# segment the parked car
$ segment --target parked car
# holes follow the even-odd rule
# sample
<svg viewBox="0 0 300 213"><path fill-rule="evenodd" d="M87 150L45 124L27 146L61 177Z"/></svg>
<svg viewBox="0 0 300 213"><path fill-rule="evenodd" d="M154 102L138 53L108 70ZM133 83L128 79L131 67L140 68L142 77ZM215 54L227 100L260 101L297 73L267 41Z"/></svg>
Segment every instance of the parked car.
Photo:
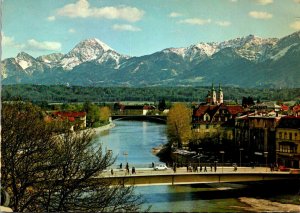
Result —
<svg viewBox="0 0 300 213"><path fill-rule="evenodd" d="M155 172L156 171L161 170L166 170L169 168L167 166L163 164L160 164L154 167Z"/></svg>

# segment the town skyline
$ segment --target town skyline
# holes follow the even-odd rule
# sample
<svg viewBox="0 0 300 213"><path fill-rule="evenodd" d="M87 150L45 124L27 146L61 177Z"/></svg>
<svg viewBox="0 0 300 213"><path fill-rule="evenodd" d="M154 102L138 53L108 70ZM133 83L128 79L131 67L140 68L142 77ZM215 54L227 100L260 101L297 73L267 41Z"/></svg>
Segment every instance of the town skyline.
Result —
<svg viewBox="0 0 300 213"><path fill-rule="evenodd" d="M296 31L300 30L300 21L297 17L300 11L300 0L283 1L267 0L254 0L242 1L238 0L208 1L192 1L188 0L182 1L153 1L149 2L132 0L122 1L96 1L80 0L72 1L68 0L55 2L47 0L42 2L33 0L27 1L5 0L2 4L2 59L15 56L20 52L24 51L35 57L55 52L66 53L77 43L88 38L97 38L122 54L133 56L147 55L171 47L184 47L201 42L218 42L246 36L251 34L264 38L281 38Z"/></svg>

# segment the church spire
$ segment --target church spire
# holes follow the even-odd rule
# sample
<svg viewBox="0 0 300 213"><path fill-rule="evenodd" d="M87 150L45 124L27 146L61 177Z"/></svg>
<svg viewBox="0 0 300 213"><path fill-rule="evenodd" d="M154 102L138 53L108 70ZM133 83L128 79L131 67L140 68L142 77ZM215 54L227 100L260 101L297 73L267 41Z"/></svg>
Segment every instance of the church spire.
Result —
<svg viewBox="0 0 300 213"><path fill-rule="evenodd" d="M212 84L211 93L212 97L211 100L211 104L216 104L217 102L216 92L214 86L213 82Z"/></svg>
<svg viewBox="0 0 300 213"><path fill-rule="evenodd" d="M222 104L223 102L223 93L222 89L220 85L220 82L219 84L219 89L218 94L219 92L218 97L218 104Z"/></svg>

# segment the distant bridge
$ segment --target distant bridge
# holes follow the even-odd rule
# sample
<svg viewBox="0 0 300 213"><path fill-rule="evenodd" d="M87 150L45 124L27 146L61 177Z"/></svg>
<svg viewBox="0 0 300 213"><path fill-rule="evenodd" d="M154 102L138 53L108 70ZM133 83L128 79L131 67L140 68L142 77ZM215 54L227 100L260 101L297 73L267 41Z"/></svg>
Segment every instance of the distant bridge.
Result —
<svg viewBox="0 0 300 213"><path fill-rule="evenodd" d="M161 115L113 115L111 116L112 120L130 120L147 121L156 122L165 124L167 120L167 116Z"/></svg>
<svg viewBox="0 0 300 213"><path fill-rule="evenodd" d="M225 172L184 172L174 173L171 169L167 171L137 171L137 174L132 175L126 175L122 172L123 173L116 173L113 175L105 175L102 177L95 178L94 181L100 181L106 179L112 181L112 184L122 184L127 186L132 185L138 186L153 185L177 185L196 184L219 183L232 183L251 182L283 180L300 180L300 174L292 174L288 172L265 172L263 167L260 171L256 170L250 172L248 171L234 172L230 169L225 169L224 168Z"/></svg>

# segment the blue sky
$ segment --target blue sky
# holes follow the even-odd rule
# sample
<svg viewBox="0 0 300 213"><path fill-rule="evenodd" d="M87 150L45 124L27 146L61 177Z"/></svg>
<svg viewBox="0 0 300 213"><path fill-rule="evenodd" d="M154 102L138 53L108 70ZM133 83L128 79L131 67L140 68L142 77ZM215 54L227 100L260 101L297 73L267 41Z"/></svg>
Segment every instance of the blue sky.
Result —
<svg viewBox="0 0 300 213"><path fill-rule="evenodd" d="M274 37L280 38L300 30L300 0L3 0L2 7L2 59L9 57L15 57L19 52L24 51L35 57L56 52L66 53L82 40L89 38L97 38L105 43L120 53L132 56L139 56L153 53L169 47L184 47L201 42L215 42L227 40L252 34L265 38Z"/></svg>

